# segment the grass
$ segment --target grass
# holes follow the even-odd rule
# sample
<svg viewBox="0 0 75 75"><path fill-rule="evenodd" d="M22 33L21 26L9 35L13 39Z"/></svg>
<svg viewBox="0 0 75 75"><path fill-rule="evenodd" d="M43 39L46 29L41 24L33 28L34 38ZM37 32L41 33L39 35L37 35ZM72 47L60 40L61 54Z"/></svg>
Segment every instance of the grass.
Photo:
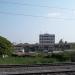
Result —
<svg viewBox="0 0 75 75"><path fill-rule="evenodd" d="M63 62L70 62L70 56L69 58L70 54L65 52L66 53L59 55L61 54L55 54L47 56L44 56L44 54L40 54L32 57L26 57L28 56L22 57L15 56L17 57L14 56L10 56L5 58L0 57L0 64L37 64L50 63Z"/></svg>
<svg viewBox="0 0 75 75"><path fill-rule="evenodd" d="M56 61L56 59L48 58L36 57L13 57L1 58L0 56L0 64L35 64L48 63L52 63Z"/></svg>

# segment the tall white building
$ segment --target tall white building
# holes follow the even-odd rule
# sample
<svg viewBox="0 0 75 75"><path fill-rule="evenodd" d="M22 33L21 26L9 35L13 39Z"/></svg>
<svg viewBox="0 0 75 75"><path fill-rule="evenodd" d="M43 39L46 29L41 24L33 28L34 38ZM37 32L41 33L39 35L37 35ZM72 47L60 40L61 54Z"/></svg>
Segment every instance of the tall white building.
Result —
<svg viewBox="0 0 75 75"><path fill-rule="evenodd" d="M55 35L53 34L40 34L39 36L39 40L40 48L44 50L51 51L54 49L55 39Z"/></svg>

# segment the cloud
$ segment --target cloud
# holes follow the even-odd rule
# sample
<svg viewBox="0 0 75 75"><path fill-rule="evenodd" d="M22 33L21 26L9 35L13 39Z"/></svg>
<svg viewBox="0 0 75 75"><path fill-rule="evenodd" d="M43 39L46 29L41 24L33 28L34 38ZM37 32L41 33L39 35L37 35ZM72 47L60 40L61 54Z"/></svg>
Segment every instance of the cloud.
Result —
<svg viewBox="0 0 75 75"><path fill-rule="evenodd" d="M74 10L72 15L75 15L75 11Z"/></svg>
<svg viewBox="0 0 75 75"><path fill-rule="evenodd" d="M48 12L48 17L57 17L61 16L61 13L57 12L50 12L49 14Z"/></svg>

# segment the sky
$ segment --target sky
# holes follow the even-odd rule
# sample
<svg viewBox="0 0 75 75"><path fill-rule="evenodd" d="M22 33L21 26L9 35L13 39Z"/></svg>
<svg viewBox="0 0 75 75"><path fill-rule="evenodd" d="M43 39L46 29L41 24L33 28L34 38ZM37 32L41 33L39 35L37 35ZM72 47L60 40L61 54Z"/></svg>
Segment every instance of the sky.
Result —
<svg viewBox="0 0 75 75"><path fill-rule="evenodd" d="M12 42L21 43L38 43L39 41L39 34L49 33L50 34L55 34L55 41L56 43L59 42L60 39L63 39L64 41L71 42L75 42L75 0L0 0L0 36L6 37L8 39Z"/></svg>

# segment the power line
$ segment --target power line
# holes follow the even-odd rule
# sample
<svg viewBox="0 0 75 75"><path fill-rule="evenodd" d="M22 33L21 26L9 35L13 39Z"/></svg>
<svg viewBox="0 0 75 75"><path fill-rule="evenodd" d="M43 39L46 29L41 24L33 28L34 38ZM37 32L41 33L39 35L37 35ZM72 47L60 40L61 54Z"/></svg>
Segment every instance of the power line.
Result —
<svg viewBox="0 0 75 75"><path fill-rule="evenodd" d="M75 20L75 18L63 18L51 17L43 16L31 15L20 14L18 13L6 12L0 11L0 14L11 15L16 16L14 15L19 16L24 16L31 17L40 18L51 19L55 19L68 20Z"/></svg>
<svg viewBox="0 0 75 75"><path fill-rule="evenodd" d="M33 6L37 7L41 7L48 8L52 8L64 10L75 11L75 9L63 8L57 7L53 7L40 5L36 5L25 3L12 2L4 1L0 1L0 3L12 4L24 6L31 6L35 7Z"/></svg>

